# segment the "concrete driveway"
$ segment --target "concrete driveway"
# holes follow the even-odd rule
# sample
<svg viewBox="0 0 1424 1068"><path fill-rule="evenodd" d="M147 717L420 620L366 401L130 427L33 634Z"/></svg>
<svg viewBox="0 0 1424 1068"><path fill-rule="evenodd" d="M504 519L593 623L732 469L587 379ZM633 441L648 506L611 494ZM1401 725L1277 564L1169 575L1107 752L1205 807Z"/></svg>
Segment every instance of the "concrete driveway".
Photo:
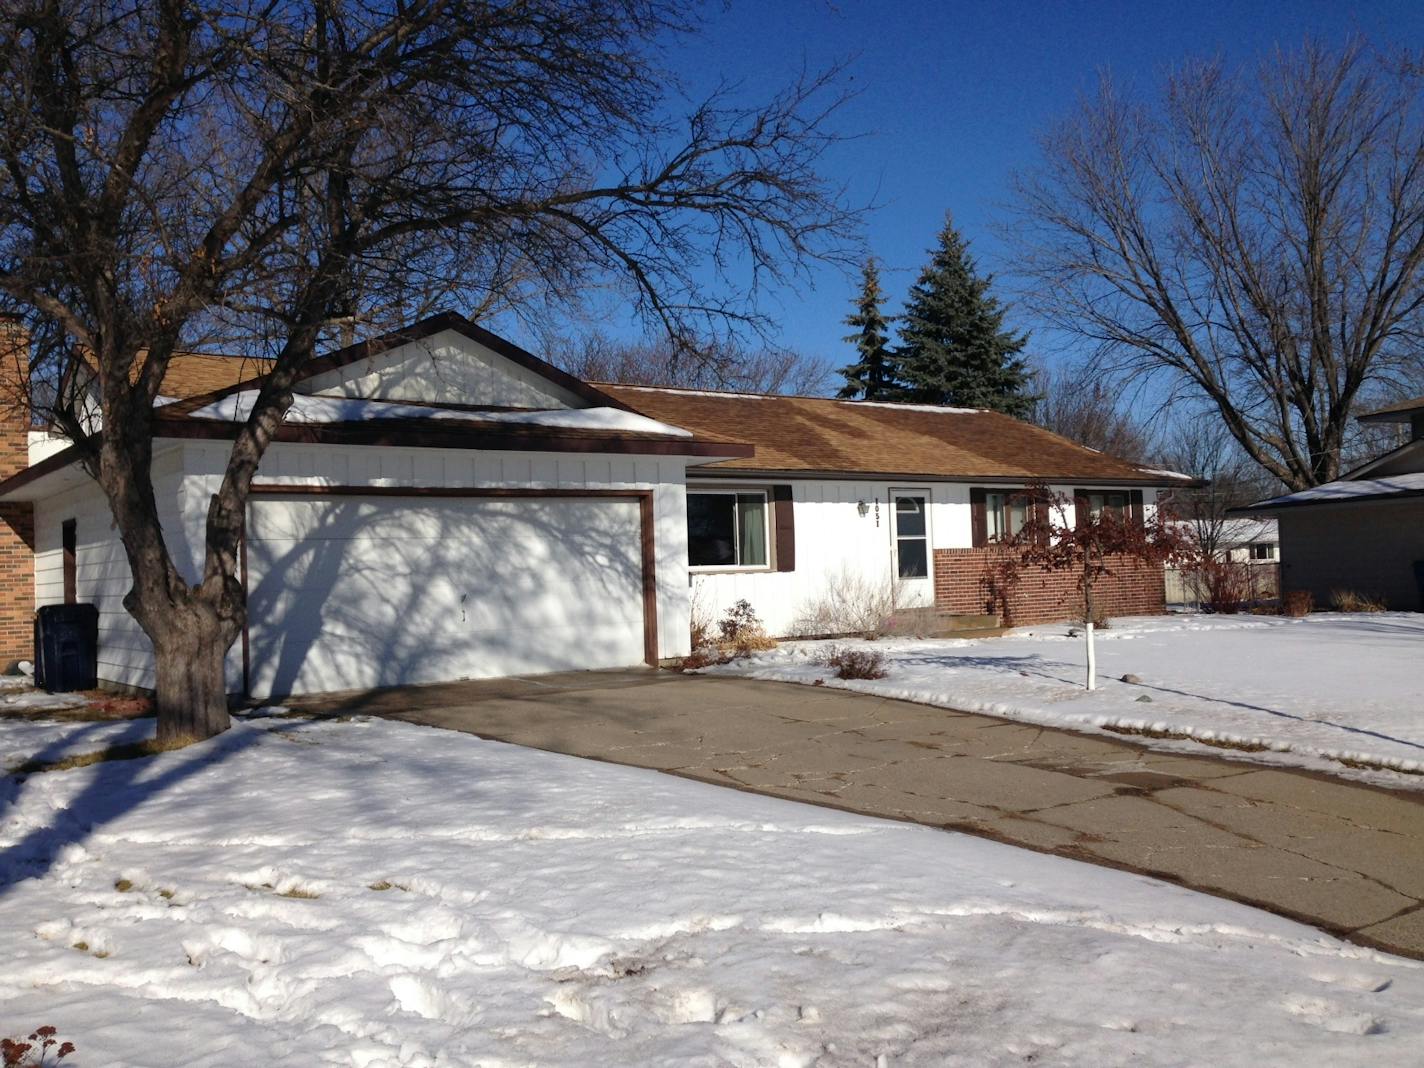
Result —
<svg viewBox="0 0 1424 1068"><path fill-rule="evenodd" d="M836 690L773 682L633 669L457 683L292 700L292 709L319 714L366 713L584 757L638 766L770 795L983 835L1021 846L1148 874L1298 918L1354 940L1424 959L1424 797L1231 760L1177 755L1117 741Z"/></svg>

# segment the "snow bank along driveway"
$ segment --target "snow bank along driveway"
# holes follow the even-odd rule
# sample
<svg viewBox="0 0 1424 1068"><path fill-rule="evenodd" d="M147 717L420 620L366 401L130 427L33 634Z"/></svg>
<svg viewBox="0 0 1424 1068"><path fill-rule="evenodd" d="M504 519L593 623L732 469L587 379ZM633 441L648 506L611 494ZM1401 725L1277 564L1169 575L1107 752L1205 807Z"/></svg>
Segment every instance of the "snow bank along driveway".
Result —
<svg viewBox="0 0 1424 1068"><path fill-rule="evenodd" d="M0 1019L8 1033L53 1023L80 1051L66 1066L475 1065L1055 1065L1307 1063L1373 1065L1415 1063L1424 1044L1424 964L1352 946L1272 915L1147 879L948 833L811 807L395 722L262 720L179 753L0 781ZM21 739L0 722L0 740L12 758Z"/></svg>
<svg viewBox="0 0 1424 1068"><path fill-rule="evenodd" d="M1097 636L1099 690L1084 690L1085 643L1064 625L1022 629L1000 638L976 641L895 639L873 642L796 642L710 671L839 686L869 693L1072 729L1193 738L1179 747L1201 749L1201 741L1230 743L1220 754L1272 763L1304 766L1387 785L1424 789L1424 614L1394 613L1347 615L1330 613L1296 619L1244 616L1167 616L1118 619ZM819 661L829 645L865 646L885 653L888 675L880 680L841 682ZM1139 676L1141 685L1118 682L1125 673Z"/></svg>

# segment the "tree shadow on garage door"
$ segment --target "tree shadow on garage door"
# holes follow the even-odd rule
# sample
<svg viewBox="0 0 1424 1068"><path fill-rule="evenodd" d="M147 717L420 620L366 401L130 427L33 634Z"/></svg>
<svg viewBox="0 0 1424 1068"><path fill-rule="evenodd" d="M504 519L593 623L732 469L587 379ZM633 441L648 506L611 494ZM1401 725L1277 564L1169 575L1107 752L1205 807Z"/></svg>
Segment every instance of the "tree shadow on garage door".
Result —
<svg viewBox="0 0 1424 1068"><path fill-rule="evenodd" d="M412 498L267 498L255 505L248 544L251 689L255 695L283 695L641 663L644 657L640 509L636 500L568 498Z"/></svg>

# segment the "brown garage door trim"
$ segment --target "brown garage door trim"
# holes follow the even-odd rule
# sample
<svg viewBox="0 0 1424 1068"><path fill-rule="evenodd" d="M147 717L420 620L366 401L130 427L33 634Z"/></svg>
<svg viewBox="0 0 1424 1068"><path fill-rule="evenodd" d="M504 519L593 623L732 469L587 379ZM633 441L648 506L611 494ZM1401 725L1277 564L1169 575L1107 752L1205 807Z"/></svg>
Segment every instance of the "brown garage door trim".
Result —
<svg viewBox="0 0 1424 1068"><path fill-rule="evenodd" d="M657 608L657 590L653 490L424 487L337 485L288 485L269 483L257 483L250 486L250 496L254 498L278 496L330 496L462 498L627 500L639 504L641 582L645 662L650 666L657 666L659 659ZM242 635L243 697L250 696L250 646L248 622L245 615ZM245 606L248 596L247 539L245 535L239 548Z"/></svg>

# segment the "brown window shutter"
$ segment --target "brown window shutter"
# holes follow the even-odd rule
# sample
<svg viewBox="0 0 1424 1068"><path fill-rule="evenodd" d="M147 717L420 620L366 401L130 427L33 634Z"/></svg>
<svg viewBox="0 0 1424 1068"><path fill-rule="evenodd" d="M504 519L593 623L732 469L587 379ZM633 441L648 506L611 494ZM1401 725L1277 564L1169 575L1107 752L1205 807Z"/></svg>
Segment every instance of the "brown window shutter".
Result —
<svg viewBox="0 0 1424 1068"><path fill-rule="evenodd" d="M1130 512L1133 523L1140 524L1144 523L1144 496L1142 490L1135 489L1130 491Z"/></svg>
<svg viewBox="0 0 1424 1068"><path fill-rule="evenodd" d="M972 546L977 547L984 547L987 543L986 490L982 488L970 488L970 497L972 533Z"/></svg>
<svg viewBox="0 0 1424 1068"><path fill-rule="evenodd" d="M1034 501L1035 519L1039 529L1036 536L1037 544L1046 546L1050 540L1049 530L1051 521L1050 508L1050 501L1042 494L1037 494Z"/></svg>
<svg viewBox="0 0 1424 1068"><path fill-rule="evenodd" d="M1088 514L1089 505L1088 496L1088 490L1084 488L1074 488L1073 492L1074 512L1074 528L1080 528Z"/></svg>
<svg viewBox="0 0 1424 1068"><path fill-rule="evenodd" d="M61 526L62 538L62 568L64 604L74 604L77 600L77 524L75 519L64 520Z"/></svg>
<svg viewBox="0 0 1424 1068"><path fill-rule="evenodd" d="M790 572L795 570L795 536L794 503L791 485L777 485L770 488L773 513L775 569L780 572Z"/></svg>

